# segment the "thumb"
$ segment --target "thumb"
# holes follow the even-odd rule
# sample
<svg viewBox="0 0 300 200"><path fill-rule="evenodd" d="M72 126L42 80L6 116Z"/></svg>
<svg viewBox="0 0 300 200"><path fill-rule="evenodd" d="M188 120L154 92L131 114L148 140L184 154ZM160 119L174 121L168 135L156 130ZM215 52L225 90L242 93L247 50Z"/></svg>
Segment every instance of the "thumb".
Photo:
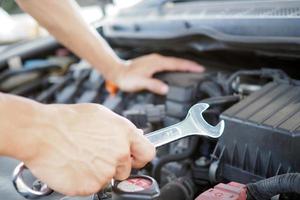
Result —
<svg viewBox="0 0 300 200"><path fill-rule="evenodd" d="M140 129L138 133L137 131L132 138L131 141L131 147L132 163L132 167L135 168L141 168L143 167L155 157L156 151L154 145L144 136L142 131Z"/></svg>
<svg viewBox="0 0 300 200"><path fill-rule="evenodd" d="M149 78L151 79L145 79L141 84L142 87L148 90L157 94L164 95L168 92L168 88L169 89L167 84L162 81L161 81L157 79Z"/></svg>

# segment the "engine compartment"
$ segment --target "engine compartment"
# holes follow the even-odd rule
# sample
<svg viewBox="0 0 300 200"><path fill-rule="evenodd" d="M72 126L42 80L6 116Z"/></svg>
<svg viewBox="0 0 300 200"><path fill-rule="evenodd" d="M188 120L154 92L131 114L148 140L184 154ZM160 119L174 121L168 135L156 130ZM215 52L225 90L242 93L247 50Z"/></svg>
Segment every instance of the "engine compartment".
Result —
<svg viewBox="0 0 300 200"><path fill-rule="evenodd" d="M101 104L132 121L137 127L143 130L145 134L177 123L185 117L190 107L197 103L207 103L211 107L204 113L204 117L210 124L215 125L221 120L225 120L225 132L219 139L194 136L179 140L159 148L155 159L143 169L132 171L133 178L124 184L140 183L146 185L152 182L154 189L150 191L148 196L139 192L124 193L118 188L110 186L89 197L67 197L56 193L40 198L44 200L64 199L75 200L124 200L129 199L170 200L226 200L300 200L300 156L300 73L297 68L300 62L299 51L299 17L300 3L294 0L270 2L266 0L257 2L229 1L211 3L198 1L144 1L136 6L122 11L114 18L97 29L122 59L131 59L148 53L158 53L169 56L185 58L198 62L207 68L204 73L167 72L155 76L169 85L169 93L164 97L145 91L137 93L124 93L109 83L86 62L77 57L50 37L22 43L5 48L0 53L0 91L30 98L45 104L58 103L68 104L81 103L92 103ZM11 182L11 174L19 162L10 158L0 157L0 197L4 199L24 200L15 190ZM23 176L33 188L41 187L40 183L28 173ZM145 177L141 183L136 177Z"/></svg>
<svg viewBox="0 0 300 200"><path fill-rule="evenodd" d="M210 107L204 114L205 119L214 126L220 119L224 119L226 123L224 135L218 139L212 139L194 136L189 138L185 138L162 147L157 150L157 157L142 170L131 172L136 175L147 175L156 180L161 191L159 199L196 199L197 196L219 183L227 183L233 181L245 185L286 173L299 172L300 161L298 156L299 134L299 81L290 78L283 70L270 68L231 70L208 68L206 72L201 74L181 73L166 73L158 74L157 77L170 85L170 90L166 96L155 95L149 92L129 93L114 90L105 81L90 65L83 61L78 59L64 48L58 48L50 54L43 58L38 57L24 60L21 69L9 67L3 70L0 76L0 86L2 91L31 98L43 103L99 103L130 120L146 134L150 132L176 123L184 118L189 108L194 104L200 102L208 103ZM86 199L111 199L112 192L110 187ZM18 194L12 189L1 188L8 199L14 199L10 197ZM295 194L283 194L278 199L296 200L300 197ZM7 170L11 171L14 164L10 164L5 158L1 158L2 165L7 165ZM44 199L55 199L60 198L58 194L52 194ZM75 197L67 197L71 199L78 199Z"/></svg>

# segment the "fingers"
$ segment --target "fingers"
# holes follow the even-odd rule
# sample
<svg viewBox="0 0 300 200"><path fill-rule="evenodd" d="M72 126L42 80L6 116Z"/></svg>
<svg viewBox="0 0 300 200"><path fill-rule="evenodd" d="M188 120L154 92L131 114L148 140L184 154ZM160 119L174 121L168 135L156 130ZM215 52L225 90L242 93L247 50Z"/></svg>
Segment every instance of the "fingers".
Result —
<svg viewBox="0 0 300 200"><path fill-rule="evenodd" d="M114 179L119 180L124 180L129 177L131 172L131 168L132 160L129 154L127 155L120 160L120 163L116 170L116 172L114 178Z"/></svg>
<svg viewBox="0 0 300 200"><path fill-rule="evenodd" d="M157 79L150 78L147 78L143 79L140 83L140 85L141 87L146 89L157 94L164 95L168 92L168 85L161 81Z"/></svg>
<svg viewBox="0 0 300 200"><path fill-rule="evenodd" d="M205 68L195 62L189 60L178 58L172 57L168 57L156 55L154 58L155 62L155 65L153 69L154 70L153 73L155 73L165 71L178 71L197 72L199 73L205 71Z"/></svg>
<svg viewBox="0 0 300 200"><path fill-rule="evenodd" d="M143 167L155 157L156 151L154 145L144 136L143 135L141 130L140 133L137 134L136 133L134 138L132 138L131 148L132 158L132 167L135 168L141 168Z"/></svg>
<svg viewBox="0 0 300 200"><path fill-rule="evenodd" d="M114 177L114 179L119 180L124 180L130 176L131 171L132 167L135 168L141 168L143 167L150 161L154 158L156 152L154 147L147 138L143 136L143 132L142 130L131 127L130 129L129 138L128 138L130 142L130 149L122 151L123 153L120 154L117 163L118 163Z"/></svg>

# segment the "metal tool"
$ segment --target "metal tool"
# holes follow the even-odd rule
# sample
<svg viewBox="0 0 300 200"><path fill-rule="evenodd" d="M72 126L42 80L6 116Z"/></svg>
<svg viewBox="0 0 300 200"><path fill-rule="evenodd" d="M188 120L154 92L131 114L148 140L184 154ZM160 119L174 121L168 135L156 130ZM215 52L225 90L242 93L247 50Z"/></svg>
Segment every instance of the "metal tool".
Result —
<svg viewBox="0 0 300 200"><path fill-rule="evenodd" d="M23 173L27 168L23 162L16 167L13 173L13 180L12 178L13 184L18 193L22 195L24 197L29 199L33 199L48 195L52 193L53 191L53 190L43 183L42 184L39 190L36 190L32 188L34 187L29 187L24 181L22 175Z"/></svg>
<svg viewBox="0 0 300 200"><path fill-rule="evenodd" d="M207 123L202 114L209 106L208 104L204 103L198 103L190 108L189 112L184 120L176 124L150 133L145 136L157 147L164 145L182 138L195 135L211 137L212 138L217 138L221 136L224 130L225 125L223 119L218 125L214 126ZM14 171L13 176L13 183L17 192L26 198L32 199L36 198L50 194L53 190L49 188L46 184L43 184L40 190L38 191L31 188L25 183L22 177L22 174L26 167L24 163L20 163Z"/></svg>
<svg viewBox="0 0 300 200"><path fill-rule="evenodd" d="M190 108L189 112L184 120L174 125L152 132L145 136L157 147L161 146L185 137L195 135L203 136L207 136L213 138L217 138L221 136L223 132L224 128L224 121L219 122L219 125L213 126L207 123L202 114L210 105L203 103L198 103Z"/></svg>

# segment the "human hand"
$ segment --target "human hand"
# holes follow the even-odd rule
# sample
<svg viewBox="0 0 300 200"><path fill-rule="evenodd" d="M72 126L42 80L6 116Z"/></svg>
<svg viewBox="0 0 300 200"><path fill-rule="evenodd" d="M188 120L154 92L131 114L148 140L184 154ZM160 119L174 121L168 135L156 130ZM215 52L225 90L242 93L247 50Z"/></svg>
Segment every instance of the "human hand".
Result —
<svg viewBox="0 0 300 200"><path fill-rule="evenodd" d="M120 68L116 73L117 74L112 82L114 82L121 90L129 92L133 92L140 91L146 89L155 93L163 95L167 93L168 89L167 85L161 81L151 77L156 73L164 71L176 71L199 72L204 72L205 68L192 61L171 57L162 56L157 54L151 54L149 55L143 56L132 60L125 64L125 67Z"/></svg>
<svg viewBox="0 0 300 200"><path fill-rule="evenodd" d="M119 180L126 179L130 174L131 168L141 168L148 162L153 159L155 152L154 146L142 135L142 131L138 129L128 120L114 113L102 106L95 104L79 104L77 105L43 105L42 112L34 115L32 122L25 131L30 131L30 133L22 132L27 135L25 139L32 145L22 152L18 152L16 157L21 158L33 174L35 176L54 190L63 194L72 196L77 195L81 196L96 193L108 183L113 178ZM25 151L26 157L19 156Z"/></svg>

